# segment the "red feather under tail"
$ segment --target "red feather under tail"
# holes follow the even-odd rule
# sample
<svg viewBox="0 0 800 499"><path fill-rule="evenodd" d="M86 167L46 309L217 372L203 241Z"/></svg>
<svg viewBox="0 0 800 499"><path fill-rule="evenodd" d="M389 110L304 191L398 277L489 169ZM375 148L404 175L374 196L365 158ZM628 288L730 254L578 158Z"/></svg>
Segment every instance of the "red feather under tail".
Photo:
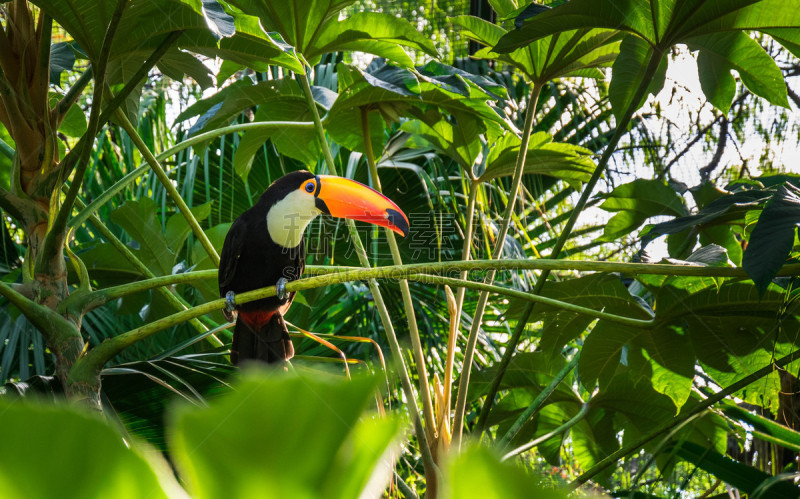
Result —
<svg viewBox="0 0 800 499"><path fill-rule="evenodd" d="M281 314L274 311L268 312L258 311L252 312L240 311L234 330L231 351L231 362L236 365L249 360L258 360L270 363L282 363L294 357L294 349L285 323Z"/></svg>

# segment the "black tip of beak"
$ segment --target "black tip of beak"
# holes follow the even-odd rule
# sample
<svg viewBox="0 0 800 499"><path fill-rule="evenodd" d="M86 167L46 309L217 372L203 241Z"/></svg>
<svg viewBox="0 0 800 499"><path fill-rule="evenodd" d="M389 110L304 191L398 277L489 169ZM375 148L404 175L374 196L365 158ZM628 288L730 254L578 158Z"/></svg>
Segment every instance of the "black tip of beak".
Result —
<svg viewBox="0 0 800 499"><path fill-rule="evenodd" d="M387 220L394 226L398 228L402 232L404 237L408 236L409 230L409 225L404 215L399 211L392 209L387 209Z"/></svg>
<svg viewBox="0 0 800 499"><path fill-rule="evenodd" d="M317 197L315 197L315 204L316 208L320 210L322 212L328 215L330 215L330 211L326 204L321 198Z"/></svg>

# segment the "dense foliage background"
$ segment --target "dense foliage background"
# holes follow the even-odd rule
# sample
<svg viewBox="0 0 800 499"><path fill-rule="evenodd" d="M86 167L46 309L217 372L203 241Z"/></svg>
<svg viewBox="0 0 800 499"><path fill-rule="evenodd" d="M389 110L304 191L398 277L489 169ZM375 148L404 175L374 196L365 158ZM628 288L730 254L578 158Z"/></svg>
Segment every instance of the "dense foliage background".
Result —
<svg viewBox="0 0 800 499"><path fill-rule="evenodd" d="M0 456L17 471L0 473L3 497L51 495L83 477L76 495L237 495L516 497L595 493L639 497L795 497L800 447L798 389L800 173L800 2L796 0L650 0L623 4L612 0L427 2L198 0L0 1L0 383ZM227 358L231 338L215 285L218 254L229 226L277 178L298 168L346 176L380 189L408 214L412 231L403 241L375 228L320 217L307 232L309 278L292 284L299 293L288 315L297 354L287 374L256 371L241 376ZM58 478L43 482L42 466ZM52 456L74 456L66 467ZM19 397L45 399L23 405Z"/></svg>

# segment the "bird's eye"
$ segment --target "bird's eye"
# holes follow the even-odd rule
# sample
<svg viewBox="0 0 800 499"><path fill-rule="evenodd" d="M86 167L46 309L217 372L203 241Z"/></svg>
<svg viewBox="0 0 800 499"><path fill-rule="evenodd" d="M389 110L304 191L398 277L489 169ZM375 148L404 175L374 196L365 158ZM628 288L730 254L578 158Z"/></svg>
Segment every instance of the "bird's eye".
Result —
<svg viewBox="0 0 800 499"><path fill-rule="evenodd" d="M310 182L306 184L305 189L308 193L312 193L315 189L315 185L312 183Z"/></svg>

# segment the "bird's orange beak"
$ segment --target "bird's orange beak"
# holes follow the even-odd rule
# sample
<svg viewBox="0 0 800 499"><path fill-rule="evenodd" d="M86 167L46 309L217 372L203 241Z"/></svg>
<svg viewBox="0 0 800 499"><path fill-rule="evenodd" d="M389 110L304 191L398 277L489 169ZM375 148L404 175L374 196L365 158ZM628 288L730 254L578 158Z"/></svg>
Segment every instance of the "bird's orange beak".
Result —
<svg viewBox="0 0 800 499"><path fill-rule="evenodd" d="M405 237L409 231L409 223L406 216L395 203L385 196L369 187L353 180L340 177L325 175L318 175L317 179L316 206L322 211L334 217L352 219L388 228Z"/></svg>

